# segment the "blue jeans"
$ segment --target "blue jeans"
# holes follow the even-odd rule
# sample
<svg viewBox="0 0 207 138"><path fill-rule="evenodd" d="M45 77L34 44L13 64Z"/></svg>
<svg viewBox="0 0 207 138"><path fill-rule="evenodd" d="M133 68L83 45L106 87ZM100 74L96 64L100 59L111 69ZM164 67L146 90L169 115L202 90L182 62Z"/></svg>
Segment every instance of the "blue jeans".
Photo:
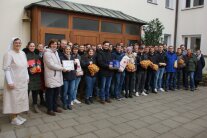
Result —
<svg viewBox="0 0 207 138"><path fill-rule="evenodd" d="M96 80L96 77L92 77L87 75L85 75L86 87L86 89L85 98L88 99L91 97L92 97L95 84Z"/></svg>
<svg viewBox="0 0 207 138"><path fill-rule="evenodd" d="M73 93L75 88L75 80L64 80L64 84L62 94L61 98L62 96L62 101L63 105L70 105L72 100Z"/></svg>
<svg viewBox="0 0 207 138"><path fill-rule="evenodd" d="M183 72L182 69L177 69L176 75L176 79L177 89L180 89L180 87L182 83L181 81L182 73Z"/></svg>
<svg viewBox="0 0 207 138"><path fill-rule="evenodd" d="M167 72L166 76L167 74L166 87L167 90L171 89L175 89L176 87L176 72Z"/></svg>
<svg viewBox="0 0 207 138"><path fill-rule="evenodd" d="M77 77L75 80L74 92L72 94L72 101L76 99L78 88L79 84L81 80L81 77Z"/></svg>
<svg viewBox="0 0 207 138"><path fill-rule="evenodd" d="M195 88L194 76L194 72L185 72L185 87L187 90L189 86L187 85L189 85L188 80L189 76L190 78L190 88L193 89Z"/></svg>
<svg viewBox="0 0 207 138"><path fill-rule="evenodd" d="M115 75L115 85L114 90L115 94L115 98L120 98L121 96L122 87L124 80L125 76L125 72L117 72Z"/></svg>
<svg viewBox="0 0 207 138"><path fill-rule="evenodd" d="M160 89L161 87L162 89L162 83L163 75L165 71L165 68L159 68L157 72L156 72L154 84L154 88Z"/></svg>
<svg viewBox="0 0 207 138"><path fill-rule="evenodd" d="M101 76L101 81L100 79L101 83L100 81L101 85L100 90L101 88L100 93L100 99L103 100L108 100L109 98L109 92L111 83L112 77L105 77Z"/></svg>

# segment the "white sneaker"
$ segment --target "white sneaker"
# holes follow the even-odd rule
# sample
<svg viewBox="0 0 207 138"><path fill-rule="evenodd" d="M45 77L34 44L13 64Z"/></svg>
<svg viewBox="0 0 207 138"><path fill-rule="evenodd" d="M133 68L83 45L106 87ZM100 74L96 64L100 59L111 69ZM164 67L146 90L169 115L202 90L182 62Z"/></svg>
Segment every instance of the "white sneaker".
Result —
<svg viewBox="0 0 207 138"><path fill-rule="evenodd" d="M138 91L137 93L136 91L135 96L138 97L139 95Z"/></svg>
<svg viewBox="0 0 207 138"><path fill-rule="evenodd" d="M80 104L81 102L79 100L75 99L74 102L75 103Z"/></svg>
<svg viewBox="0 0 207 138"><path fill-rule="evenodd" d="M71 105L74 105L74 101L71 101Z"/></svg>
<svg viewBox="0 0 207 138"><path fill-rule="evenodd" d="M13 118L11 122L11 124L15 125L19 125L18 126L23 124L24 122L16 117L17 118Z"/></svg>
<svg viewBox="0 0 207 138"><path fill-rule="evenodd" d="M154 92L158 93L156 92L158 92L156 88L155 87Z"/></svg>
<svg viewBox="0 0 207 138"><path fill-rule="evenodd" d="M164 92L166 91L162 88L160 88L159 91Z"/></svg>
<svg viewBox="0 0 207 138"><path fill-rule="evenodd" d="M147 95L144 91L140 94L143 96L147 96Z"/></svg>
<svg viewBox="0 0 207 138"><path fill-rule="evenodd" d="M19 115L17 115L17 118L22 121L25 122L28 120L24 118Z"/></svg>

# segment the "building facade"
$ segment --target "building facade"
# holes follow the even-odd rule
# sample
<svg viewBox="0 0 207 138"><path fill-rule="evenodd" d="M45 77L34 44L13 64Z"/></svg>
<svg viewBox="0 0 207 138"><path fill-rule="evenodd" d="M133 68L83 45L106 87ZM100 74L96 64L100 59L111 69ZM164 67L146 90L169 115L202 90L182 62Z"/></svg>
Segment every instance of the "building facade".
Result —
<svg viewBox="0 0 207 138"><path fill-rule="evenodd" d="M163 32L163 41L168 45L173 45L175 42L177 47L181 44L185 44L189 48L193 49L197 47L201 49L204 55L207 55L207 48L206 50L207 42L207 28L205 25L207 18L207 0L129 0L79 0L66 0L68 1L90 5L121 11L124 13L145 21L149 21L155 18L159 18L159 19L163 24L165 28ZM25 47L28 41L31 40L31 28L32 26L30 20L27 16L24 8L28 5L32 3L38 2L40 0L14 0L16 1L0 0L0 10L1 8L0 17L1 17L0 28L1 31L0 36L1 47L0 48L1 52L0 57L0 68L2 69L2 65L3 55L7 50L12 37L19 36L22 40L22 47ZM3 72L4 71L0 70L0 89L3 85L4 76ZM177 23L176 22L176 2L178 2L178 6ZM175 29L177 25L177 33Z"/></svg>

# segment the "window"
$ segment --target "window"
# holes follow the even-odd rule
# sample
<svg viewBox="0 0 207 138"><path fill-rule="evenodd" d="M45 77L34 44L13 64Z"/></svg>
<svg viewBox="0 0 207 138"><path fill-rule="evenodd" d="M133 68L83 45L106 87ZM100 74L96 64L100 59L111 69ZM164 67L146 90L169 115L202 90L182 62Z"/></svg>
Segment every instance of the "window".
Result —
<svg viewBox="0 0 207 138"><path fill-rule="evenodd" d="M186 0L185 7L188 8L191 6L191 0Z"/></svg>
<svg viewBox="0 0 207 138"><path fill-rule="evenodd" d="M87 30L98 31L99 29L99 22L96 20L85 19L81 18L75 18L77 17L73 18L73 29L83 30Z"/></svg>
<svg viewBox="0 0 207 138"><path fill-rule="evenodd" d="M198 8L199 6L199 8L203 6L204 4L204 0L183 0L183 9L188 8L195 8L193 7Z"/></svg>
<svg viewBox="0 0 207 138"><path fill-rule="evenodd" d="M191 44L190 49L196 50L200 50L201 38L199 37L191 37Z"/></svg>
<svg viewBox="0 0 207 138"><path fill-rule="evenodd" d="M165 7L171 9L173 9L173 4L174 0L166 0Z"/></svg>
<svg viewBox="0 0 207 138"><path fill-rule="evenodd" d="M204 0L194 0L193 6L199 6L204 5Z"/></svg>
<svg viewBox="0 0 207 138"><path fill-rule="evenodd" d="M108 22L102 21L101 26L101 31L104 32L119 33L123 32L122 31L122 25L121 24Z"/></svg>
<svg viewBox="0 0 207 138"><path fill-rule="evenodd" d="M58 40L65 39L65 35L61 34L54 34L46 33L45 36L45 45L49 45L48 44L51 39L57 39Z"/></svg>
<svg viewBox="0 0 207 138"><path fill-rule="evenodd" d="M185 36L183 37L184 45L187 47L185 48L189 48L193 50L197 50L200 49L201 43L201 35L193 35L189 36Z"/></svg>
<svg viewBox="0 0 207 138"><path fill-rule="evenodd" d="M164 44L169 45L167 46L171 45L171 35L169 34L164 34Z"/></svg>
<svg viewBox="0 0 207 138"><path fill-rule="evenodd" d="M55 13L49 12L42 12L41 15L41 24L44 26L48 27L63 28L68 28L68 15L64 14Z"/></svg>
<svg viewBox="0 0 207 138"><path fill-rule="evenodd" d="M157 0L147 0L148 3L157 4Z"/></svg>
<svg viewBox="0 0 207 138"><path fill-rule="evenodd" d="M140 31L140 29L138 25L132 24L126 24L126 33L132 35L138 35Z"/></svg>

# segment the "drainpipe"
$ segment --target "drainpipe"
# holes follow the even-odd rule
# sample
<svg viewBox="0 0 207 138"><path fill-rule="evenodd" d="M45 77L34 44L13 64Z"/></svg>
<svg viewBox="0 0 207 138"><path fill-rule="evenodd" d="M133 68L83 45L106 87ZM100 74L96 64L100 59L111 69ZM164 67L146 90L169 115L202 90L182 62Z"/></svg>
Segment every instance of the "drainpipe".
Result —
<svg viewBox="0 0 207 138"><path fill-rule="evenodd" d="M174 49L176 49L177 33L178 19L178 12L179 4L179 0L176 0L175 14L175 20L174 33Z"/></svg>

